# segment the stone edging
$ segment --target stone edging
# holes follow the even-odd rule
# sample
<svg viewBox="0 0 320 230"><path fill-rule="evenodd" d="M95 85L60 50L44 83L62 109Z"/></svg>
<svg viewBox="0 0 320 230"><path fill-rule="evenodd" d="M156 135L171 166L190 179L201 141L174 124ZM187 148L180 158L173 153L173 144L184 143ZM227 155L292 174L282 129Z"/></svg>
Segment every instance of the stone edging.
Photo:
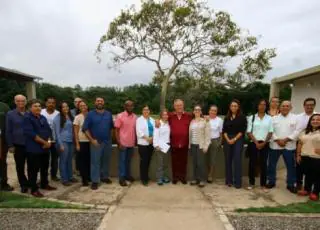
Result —
<svg viewBox="0 0 320 230"><path fill-rule="evenodd" d="M107 212L105 210L87 209L60 209L50 208L45 209L37 208L0 208L0 213L5 213L3 212L10 213L21 213L28 212L53 213L103 213L103 214Z"/></svg>
<svg viewBox="0 0 320 230"><path fill-rule="evenodd" d="M225 215L240 216L255 216L260 217L258 216L265 217L297 217L295 218L301 217L316 218L320 218L320 214L314 213L309 214L307 213L264 213L246 212L240 212L242 213L227 211L229 212L224 212L227 214Z"/></svg>

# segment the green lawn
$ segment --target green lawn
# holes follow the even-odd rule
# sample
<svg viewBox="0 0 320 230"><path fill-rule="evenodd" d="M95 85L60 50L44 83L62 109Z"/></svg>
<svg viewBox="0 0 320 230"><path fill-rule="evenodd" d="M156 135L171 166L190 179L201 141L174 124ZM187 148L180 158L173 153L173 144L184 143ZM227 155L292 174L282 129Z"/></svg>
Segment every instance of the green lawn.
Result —
<svg viewBox="0 0 320 230"><path fill-rule="evenodd" d="M247 212L266 213L320 213L320 202L316 202L308 201L309 202L300 203L296 203L287 205L283 205L272 207L251 208L243 209L236 209L237 212Z"/></svg>
<svg viewBox="0 0 320 230"><path fill-rule="evenodd" d="M88 209L88 208L84 206L78 205L65 204L60 202L50 201L43 199L39 198L35 198L17 194L8 192L0 192L0 208L37 208L68 209Z"/></svg>

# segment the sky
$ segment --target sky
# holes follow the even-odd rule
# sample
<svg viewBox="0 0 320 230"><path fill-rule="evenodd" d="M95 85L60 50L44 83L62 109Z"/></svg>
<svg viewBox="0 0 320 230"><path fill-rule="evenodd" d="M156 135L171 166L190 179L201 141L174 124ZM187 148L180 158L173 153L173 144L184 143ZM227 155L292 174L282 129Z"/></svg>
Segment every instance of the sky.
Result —
<svg viewBox="0 0 320 230"><path fill-rule="evenodd" d="M136 83L149 83L156 67L151 63L139 61L122 66L121 71L112 70L107 67L107 60L98 63L94 53L100 38L107 30L109 23L119 14L121 9L128 7L132 4L139 4L140 0L32 0L28 1L22 0L0 0L1 4L0 11L0 66L17 70L41 77L43 81L64 86L72 86L79 84L84 87L91 86L114 86L121 87ZM270 0L266 1L258 0L207 0L212 9L228 11L241 28L248 29L252 35L260 37L259 44L260 48L276 48L277 56L272 62L273 69L267 73L265 81L269 82L273 77L277 77L320 64L320 29L319 25L320 19L320 0Z"/></svg>

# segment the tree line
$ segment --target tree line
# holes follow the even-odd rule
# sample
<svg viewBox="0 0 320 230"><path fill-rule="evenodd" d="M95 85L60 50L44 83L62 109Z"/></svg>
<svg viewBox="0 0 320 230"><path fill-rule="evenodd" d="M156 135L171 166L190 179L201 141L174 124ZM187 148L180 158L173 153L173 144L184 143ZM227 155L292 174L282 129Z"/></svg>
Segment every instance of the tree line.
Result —
<svg viewBox="0 0 320 230"><path fill-rule="evenodd" d="M209 84L203 80L200 81L191 77L185 76L183 77L176 77L170 84L168 92L168 97L166 103L166 107L171 111L174 99L179 98L184 99L186 106L186 110L191 111L194 105L199 104L203 107L204 112L208 110L209 106L213 104L217 105L220 109L220 114L226 114L229 102L234 98L241 100L243 112L247 115L255 111L255 102L259 99L269 97L269 93L270 85L258 81L236 89L230 89L226 86L221 84ZM136 84L122 88L104 86L106 87L95 86L83 88L79 85L72 87L65 87L43 82L36 84L37 97L43 102L47 96L52 96L56 97L58 102L65 101L72 107L74 97L81 97L87 102L90 108L94 108L94 101L96 96L101 96L105 99L107 108L111 110L114 114L118 113L122 111L124 101L129 99L135 101L135 113L140 114L143 106L148 104L153 114L158 114L160 101L161 87L155 80L148 84ZM14 103L13 99L16 94L25 94L25 84L15 81L0 78L0 101L6 103L13 109ZM290 99L291 93L290 87L281 89L280 99Z"/></svg>

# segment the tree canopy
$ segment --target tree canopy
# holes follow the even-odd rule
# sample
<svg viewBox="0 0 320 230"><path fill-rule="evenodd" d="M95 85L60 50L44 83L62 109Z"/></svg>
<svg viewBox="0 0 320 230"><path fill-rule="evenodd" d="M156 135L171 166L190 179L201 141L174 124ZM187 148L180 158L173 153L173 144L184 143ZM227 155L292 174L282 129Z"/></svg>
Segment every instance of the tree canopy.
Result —
<svg viewBox="0 0 320 230"><path fill-rule="evenodd" d="M181 76L180 72L185 73L198 81L204 81L211 84L223 84L230 89L239 89L252 82L263 79L267 71L271 69L271 60L275 55L275 49L258 49L258 38L249 34L246 30L241 29L232 19L228 13L223 11L213 11L206 2L197 0L176 0L170 1L142 0L139 8L134 5L127 9L121 11L120 15L111 22L106 33L100 39L97 49L97 54L99 58L105 45L111 58L110 67L117 67L137 59L147 60L155 66L156 75L161 88L160 107L164 109L170 80ZM226 66L235 65L233 72Z"/></svg>

